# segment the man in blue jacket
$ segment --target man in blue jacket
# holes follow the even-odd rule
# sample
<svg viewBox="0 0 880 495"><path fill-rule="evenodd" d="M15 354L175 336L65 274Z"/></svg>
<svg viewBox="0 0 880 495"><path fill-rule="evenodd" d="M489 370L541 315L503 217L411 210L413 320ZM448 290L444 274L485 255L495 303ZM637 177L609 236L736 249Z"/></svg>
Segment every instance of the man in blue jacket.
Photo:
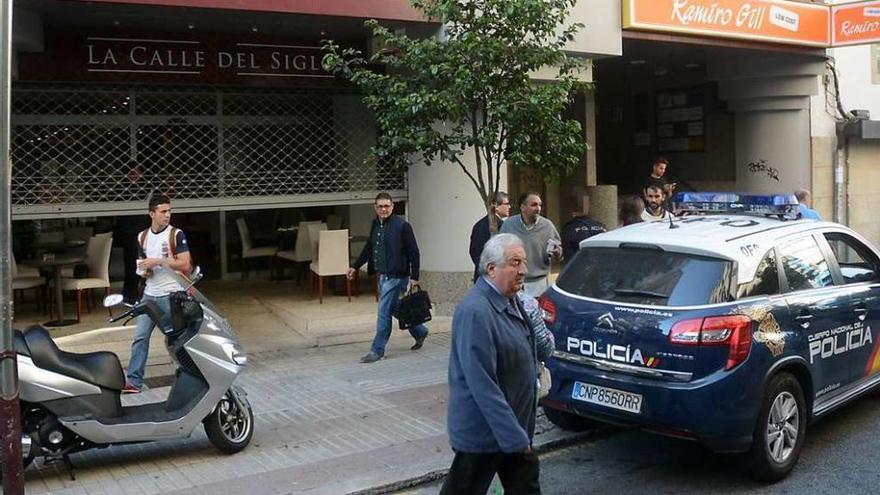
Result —
<svg viewBox="0 0 880 495"><path fill-rule="evenodd" d="M400 217L393 215L393 202L389 193L383 192L376 196L374 204L377 218L372 221L369 239L358 258L349 269L347 275L350 280L363 264L368 263L368 274L379 273L380 294L377 319L376 334L369 353L359 360L363 363L372 363L384 358L386 345L392 330L392 316L398 310L400 294L418 284L420 261L420 254L411 225ZM415 325L408 330L416 341L410 350L417 350L421 348L428 334L428 329L423 325Z"/></svg>
<svg viewBox="0 0 880 495"><path fill-rule="evenodd" d="M452 343L449 362L448 436L455 456L440 495L485 494L495 474L499 477L506 493L522 495L540 494L539 475L539 462L531 447L535 427L537 378L535 332L516 294L522 288L526 273L526 252L520 238L512 234L498 234L486 243L480 258L481 277L456 308L452 324Z"/></svg>

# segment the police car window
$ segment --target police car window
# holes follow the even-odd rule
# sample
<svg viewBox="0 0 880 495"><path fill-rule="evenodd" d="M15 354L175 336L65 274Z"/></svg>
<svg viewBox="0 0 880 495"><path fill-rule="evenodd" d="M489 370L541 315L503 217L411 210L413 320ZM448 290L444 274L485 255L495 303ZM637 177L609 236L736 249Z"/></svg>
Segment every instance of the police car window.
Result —
<svg viewBox="0 0 880 495"><path fill-rule="evenodd" d="M734 262L716 258L644 248L605 248L585 247L579 251L557 280L557 285L563 290L578 295L610 301L650 305L675 306L687 306L732 301L736 280Z"/></svg>
<svg viewBox="0 0 880 495"><path fill-rule="evenodd" d="M776 259L775 250L770 250L768 254L764 257L758 266L754 278L749 282L740 285L738 291L738 298L743 298L764 295L770 295L779 293L779 279Z"/></svg>
<svg viewBox="0 0 880 495"><path fill-rule="evenodd" d="M829 286L833 284L832 275L824 256L814 238L810 235L788 243L780 247L779 251L785 276L790 290L795 291Z"/></svg>
<svg viewBox="0 0 880 495"><path fill-rule="evenodd" d="M873 281L878 279L878 268L880 262L869 248L851 236L841 233L826 233L825 237L834 254L840 268L845 284Z"/></svg>

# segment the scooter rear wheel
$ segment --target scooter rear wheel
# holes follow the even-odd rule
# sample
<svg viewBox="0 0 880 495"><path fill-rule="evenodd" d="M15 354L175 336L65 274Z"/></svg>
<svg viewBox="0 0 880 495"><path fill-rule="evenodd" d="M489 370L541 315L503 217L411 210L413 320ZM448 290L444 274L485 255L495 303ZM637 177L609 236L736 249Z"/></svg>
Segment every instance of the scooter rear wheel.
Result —
<svg viewBox="0 0 880 495"><path fill-rule="evenodd" d="M202 421L209 441L220 451L226 454L234 454L246 448L253 435L254 416L250 404L243 395L233 396L231 389L223 396L213 412Z"/></svg>

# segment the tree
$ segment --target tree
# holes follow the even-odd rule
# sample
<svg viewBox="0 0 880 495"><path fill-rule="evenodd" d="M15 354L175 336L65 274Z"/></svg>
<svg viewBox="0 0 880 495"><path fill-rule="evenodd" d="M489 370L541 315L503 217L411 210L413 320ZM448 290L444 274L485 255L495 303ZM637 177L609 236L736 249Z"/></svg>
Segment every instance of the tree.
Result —
<svg viewBox="0 0 880 495"><path fill-rule="evenodd" d="M368 58L356 49L341 47L331 40L324 40L324 68L352 82L363 91L365 104L375 112L380 132L373 155L406 166L419 160L429 165L435 160L457 164L476 188L490 214L492 232L498 231L491 203L500 186L500 169L504 162L534 167L550 181L568 173L582 161L587 148L579 121L563 118L574 93L586 87L574 77L587 62L568 56L563 48L583 25L575 24L560 29L577 0L411 0L412 5L428 18L444 21L441 36L419 39L391 32L374 20L365 23L383 48ZM530 73L544 67L559 68L558 77L550 83L530 80ZM461 158L472 149L477 169L470 171Z"/></svg>

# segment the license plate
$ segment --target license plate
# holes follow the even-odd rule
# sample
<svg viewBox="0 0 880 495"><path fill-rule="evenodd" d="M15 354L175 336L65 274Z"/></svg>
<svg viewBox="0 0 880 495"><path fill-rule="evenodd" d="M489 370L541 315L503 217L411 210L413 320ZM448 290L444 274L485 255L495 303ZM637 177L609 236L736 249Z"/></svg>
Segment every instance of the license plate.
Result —
<svg viewBox="0 0 880 495"><path fill-rule="evenodd" d="M638 414L640 413L643 398L642 395L627 392L619 390L575 381L573 386L572 395L573 399Z"/></svg>

